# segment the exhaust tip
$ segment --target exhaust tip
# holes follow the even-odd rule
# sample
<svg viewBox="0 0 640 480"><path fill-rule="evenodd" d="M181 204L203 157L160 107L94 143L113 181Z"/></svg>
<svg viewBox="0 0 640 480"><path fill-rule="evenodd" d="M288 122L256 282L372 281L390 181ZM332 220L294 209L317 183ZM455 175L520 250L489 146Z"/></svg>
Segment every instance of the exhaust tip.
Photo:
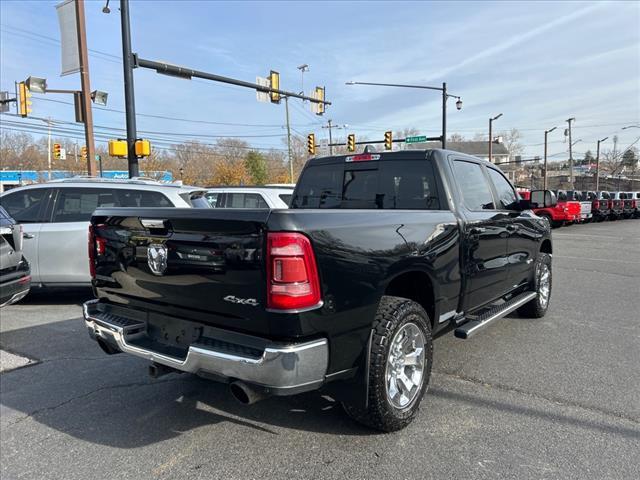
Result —
<svg viewBox="0 0 640 480"><path fill-rule="evenodd" d="M241 381L235 381L230 383L229 388L232 395L237 401L244 405L250 405L267 397L267 393L263 390L249 385Z"/></svg>

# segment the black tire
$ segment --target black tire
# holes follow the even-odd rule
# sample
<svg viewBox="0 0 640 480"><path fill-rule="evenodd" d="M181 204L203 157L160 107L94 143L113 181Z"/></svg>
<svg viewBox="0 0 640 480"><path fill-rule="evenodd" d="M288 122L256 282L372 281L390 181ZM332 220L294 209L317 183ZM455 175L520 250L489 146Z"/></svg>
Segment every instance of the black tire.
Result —
<svg viewBox="0 0 640 480"><path fill-rule="evenodd" d="M366 409L361 409L345 403L343 406L348 415L358 422L372 428L386 432L397 431L409 425L419 410L419 405L428 387L431 373L432 361L432 340L430 322L428 315L418 303L404 298L389 296L383 296L378 308L373 326L374 330L369 365L368 405ZM395 407L388 398L386 382L386 369L392 342L396 333L405 325L411 323L416 325L424 337L424 363L422 381L415 396L409 404L403 408Z"/></svg>
<svg viewBox="0 0 640 480"><path fill-rule="evenodd" d="M518 313L521 317L530 318L541 318L545 316L549 305L552 291L552 258L550 254L540 252L536 260L534 278L534 289L538 294L535 298L518 309ZM545 265L548 270L548 296L545 303L541 298L541 280Z"/></svg>

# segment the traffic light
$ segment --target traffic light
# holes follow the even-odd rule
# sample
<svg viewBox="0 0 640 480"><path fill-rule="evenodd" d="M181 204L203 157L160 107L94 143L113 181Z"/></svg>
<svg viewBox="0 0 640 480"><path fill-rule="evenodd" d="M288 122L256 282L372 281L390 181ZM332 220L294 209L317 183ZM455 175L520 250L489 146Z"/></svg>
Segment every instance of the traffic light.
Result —
<svg viewBox="0 0 640 480"><path fill-rule="evenodd" d="M81 147L81 157L83 160L87 160L88 155L87 151L87 147L86 146L82 146L84 147Z"/></svg>
<svg viewBox="0 0 640 480"><path fill-rule="evenodd" d="M314 155L316 153L315 134L308 134L307 139L307 150L310 155Z"/></svg>
<svg viewBox="0 0 640 480"><path fill-rule="evenodd" d="M31 107L32 103L29 99L31 98L31 93L24 82L20 82L18 85L18 104L19 114L23 117L27 117L30 112L31 114Z"/></svg>
<svg viewBox="0 0 640 480"><path fill-rule="evenodd" d="M354 152L356 147L355 142L356 142L355 135L356 134L348 134L347 139L347 148L349 152Z"/></svg>
<svg viewBox="0 0 640 480"><path fill-rule="evenodd" d="M128 154L128 148L126 140L108 140L108 152L110 156L115 157L126 157Z"/></svg>
<svg viewBox="0 0 640 480"><path fill-rule="evenodd" d="M392 150L392 142L393 144L392 135L392 131L386 131L384 135L384 145L386 150Z"/></svg>
<svg viewBox="0 0 640 480"><path fill-rule="evenodd" d="M325 88L323 87L316 87L315 89L314 98L320 101L316 105L316 109L315 111L317 115L321 115L325 113L325 106L324 102L325 98Z"/></svg>
<svg viewBox="0 0 640 480"><path fill-rule="evenodd" d="M136 156L141 157L145 157L150 155L151 151L150 149L151 149L149 140L138 139L135 143L135 150Z"/></svg>
<svg viewBox="0 0 640 480"><path fill-rule="evenodd" d="M57 143L54 143L53 146L53 158L56 160L60 160L61 158L61 144Z"/></svg>
<svg viewBox="0 0 640 480"><path fill-rule="evenodd" d="M271 70L269 75L270 85L272 89L280 90L280 77L278 72ZM280 103L281 97L280 93L274 92L270 92L270 99L272 103Z"/></svg>

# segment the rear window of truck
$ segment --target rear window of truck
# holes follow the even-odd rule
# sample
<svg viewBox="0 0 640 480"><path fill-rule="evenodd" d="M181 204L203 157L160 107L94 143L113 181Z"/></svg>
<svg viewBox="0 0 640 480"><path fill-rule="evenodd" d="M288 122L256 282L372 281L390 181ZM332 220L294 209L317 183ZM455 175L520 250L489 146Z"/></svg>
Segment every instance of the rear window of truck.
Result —
<svg viewBox="0 0 640 480"><path fill-rule="evenodd" d="M291 207L307 209L317 208L338 209L400 209L437 210L442 208L435 180L433 166L429 160L420 159L416 160L375 161L358 163L338 163L311 165L304 170L291 200Z"/></svg>

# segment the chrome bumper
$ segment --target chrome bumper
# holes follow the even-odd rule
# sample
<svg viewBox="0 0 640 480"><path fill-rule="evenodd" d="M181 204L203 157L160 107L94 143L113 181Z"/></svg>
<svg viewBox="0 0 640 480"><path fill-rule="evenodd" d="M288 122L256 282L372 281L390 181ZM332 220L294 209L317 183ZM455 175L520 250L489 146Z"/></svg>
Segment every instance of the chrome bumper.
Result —
<svg viewBox="0 0 640 480"><path fill-rule="evenodd" d="M329 353L327 339L321 339L295 344L265 343L260 356L244 355L240 353L219 350L214 347L196 342L190 345L185 358L177 358L136 345L135 341L146 338L146 323L99 311L97 299L84 303L83 310L86 325L92 338L104 340L124 352L182 371L197 374L209 374L221 377L241 380L269 389L274 395L290 395L319 388L324 382L328 366Z"/></svg>

